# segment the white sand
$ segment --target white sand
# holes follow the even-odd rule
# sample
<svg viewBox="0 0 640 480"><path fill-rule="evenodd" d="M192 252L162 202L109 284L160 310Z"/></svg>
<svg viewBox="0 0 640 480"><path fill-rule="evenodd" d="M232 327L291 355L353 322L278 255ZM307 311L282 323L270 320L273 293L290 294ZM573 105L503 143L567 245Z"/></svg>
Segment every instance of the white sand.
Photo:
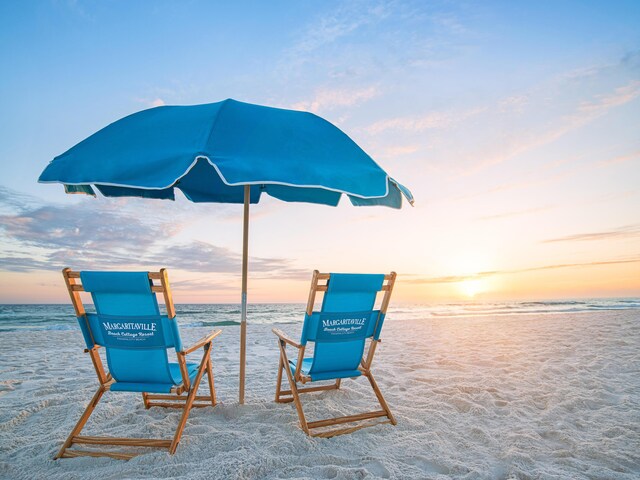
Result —
<svg viewBox="0 0 640 480"><path fill-rule="evenodd" d="M310 439L299 429L293 404L276 404L272 401L277 367L277 346L268 326L251 326L250 332L247 405L237 406L237 328L226 328L214 351L214 368L222 405L193 411L175 456L160 451L144 454L128 462L89 458L51 460L97 387L90 360L83 352L79 332L2 333L0 346L0 478L165 478L184 475L190 478L620 478L640 478L640 311L586 313L582 314L387 322L373 372L399 422L397 426L381 425L331 439ZM139 395L107 392L83 434L168 437L177 424L179 412L143 408ZM305 396L308 418L313 419L375 407L366 379L344 381L342 390ZM203 329L182 329L187 343L203 334ZM300 326L283 325L283 329L297 336Z"/></svg>

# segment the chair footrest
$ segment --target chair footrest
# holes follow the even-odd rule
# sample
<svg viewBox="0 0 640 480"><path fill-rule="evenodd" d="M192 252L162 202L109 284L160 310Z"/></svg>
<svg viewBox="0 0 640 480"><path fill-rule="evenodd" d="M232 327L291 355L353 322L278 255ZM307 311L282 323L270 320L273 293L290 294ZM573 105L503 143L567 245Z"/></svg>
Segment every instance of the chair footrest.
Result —
<svg viewBox="0 0 640 480"><path fill-rule="evenodd" d="M310 432L309 435L313 437L328 438L344 434L349 434L361 429L384 424L392 423L391 420L387 420L376 422L369 422L349 427L318 432Z"/></svg>
<svg viewBox="0 0 640 480"><path fill-rule="evenodd" d="M110 452L92 451L87 451L70 449L66 449L60 458L75 458L84 456L95 457L107 457L119 460L129 460L140 454L136 453Z"/></svg>
<svg viewBox="0 0 640 480"><path fill-rule="evenodd" d="M152 402L148 402L148 408L155 407L171 408L182 409L186 408L184 403L174 403ZM209 403L204 404L200 403L193 403L190 408L199 408L210 407L215 406L211 404L211 399L208 399Z"/></svg>
<svg viewBox="0 0 640 480"><path fill-rule="evenodd" d="M182 401L186 401L189 395L173 395L151 394L146 395L147 400L163 400ZM193 400L201 400L210 401L212 397L208 396L204 396L200 395L201 396L195 396Z"/></svg>
<svg viewBox="0 0 640 480"><path fill-rule="evenodd" d="M335 383L330 385L311 387L302 387L297 389L297 393L302 393L322 391L329 390L334 390L339 389ZM292 390L281 390L279 395L292 395Z"/></svg>
<svg viewBox="0 0 640 480"><path fill-rule="evenodd" d="M347 423L355 422L357 421L386 416L388 414L383 410L378 411L370 412L365 413L334 418L310 422L306 422L309 429L340 424Z"/></svg>
<svg viewBox="0 0 640 480"><path fill-rule="evenodd" d="M75 436L71 439L73 444L107 445L136 446L158 448L170 448L172 441L170 440L159 439L137 438L102 437L97 436Z"/></svg>
<svg viewBox="0 0 640 480"><path fill-rule="evenodd" d="M289 396L285 398L280 397L276 399L276 403L290 403L294 401L295 399L292 397L294 396Z"/></svg>

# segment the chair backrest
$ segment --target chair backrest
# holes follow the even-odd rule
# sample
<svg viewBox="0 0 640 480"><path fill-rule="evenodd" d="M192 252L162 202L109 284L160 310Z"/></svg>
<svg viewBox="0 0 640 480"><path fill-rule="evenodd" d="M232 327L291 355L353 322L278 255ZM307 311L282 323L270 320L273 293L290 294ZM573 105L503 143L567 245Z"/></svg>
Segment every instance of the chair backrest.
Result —
<svg viewBox="0 0 640 480"><path fill-rule="evenodd" d="M301 337L301 344L306 345L308 341L314 342L314 353L309 375L328 374L332 372L356 371L363 356L366 339L371 338L378 341L383 325L395 274L320 274L315 271ZM320 312L313 311L316 291L325 291ZM380 309L374 311L377 295L380 291L386 291ZM327 279L326 285L319 285L319 280Z"/></svg>
<svg viewBox="0 0 640 480"><path fill-rule="evenodd" d="M168 309L170 315L161 315L155 292L165 292L165 299L169 298L168 283L165 287L166 273L132 272L105 272L85 271L78 273L82 285L72 284L70 290L90 292L97 313L86 313L80 303L80 311L72 293L79 323L87 346L91 350L96 344L105 348L110 373L117 382L134 383L171 384L175 383L170 371L167 349L172 348L179 352L183 349L172 303ZM154 286L151 278L161 278L163 286Z"/></svg>

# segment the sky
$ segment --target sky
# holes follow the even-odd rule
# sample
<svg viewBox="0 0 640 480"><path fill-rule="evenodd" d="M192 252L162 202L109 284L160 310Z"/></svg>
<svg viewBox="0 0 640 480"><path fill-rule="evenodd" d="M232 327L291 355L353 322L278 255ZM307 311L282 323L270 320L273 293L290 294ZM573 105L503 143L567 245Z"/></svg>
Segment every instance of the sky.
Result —
<svg viewBox="0 0 640 480"><path fill-rule="evenodd" d="M344 198L338 207L285 203L266 196L251 209L249 302L305 302L312 270L332 272L399 272L394 301L408 303L640 296L640 1L467 2L449 1L273 1L269 2L153 1L0 1L0 303L62 303L68 300L60 269L153 270L167 266L177 303L239 303L242 230L242 205L192 204L178 194L175 202L65 195L61 186L36 183L47 162L104 126L130 113L155 106L209 103L229 98L276 107L313 111L341 128L389 173L410 188L417 202L400 210L352 206Z"/></svg>

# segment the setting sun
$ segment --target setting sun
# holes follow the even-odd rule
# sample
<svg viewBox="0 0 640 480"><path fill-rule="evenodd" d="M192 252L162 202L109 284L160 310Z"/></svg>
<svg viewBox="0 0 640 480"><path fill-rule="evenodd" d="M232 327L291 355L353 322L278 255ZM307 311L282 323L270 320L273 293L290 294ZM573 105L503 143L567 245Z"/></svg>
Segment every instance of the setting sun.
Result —
<svg viewBox="0 0 640 480"><path fill-rule="evenodd" d="M484 291L483 284L482 280L478 279L469 279L463 281L458 284L459 289L463 295L469 298L473 298L480 292Z"/></svg>

